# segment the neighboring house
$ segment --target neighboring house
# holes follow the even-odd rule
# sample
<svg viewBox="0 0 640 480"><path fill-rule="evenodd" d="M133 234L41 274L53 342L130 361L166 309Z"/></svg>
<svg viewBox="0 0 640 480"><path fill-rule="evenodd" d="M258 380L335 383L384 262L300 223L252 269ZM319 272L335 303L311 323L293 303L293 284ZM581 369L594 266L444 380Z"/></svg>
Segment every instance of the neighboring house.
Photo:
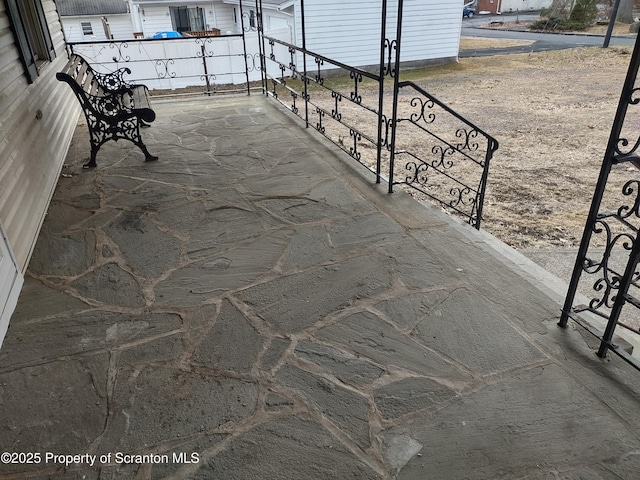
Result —
<svg viewBox="0 0 640 480"><path fill-rule="evenodd" d="M363 66L378 65L380 58L379 52L380 46L381 2L377 0L304 0L306 49L353 66ZM401 51L401 59L403 63L417 66L457 60L461 33L463 0L455 0L444 2L440 0L404 0ZM295 19L295 43L300 46L302 42L301 7L300 0L290 0L279 7L292 12ZM388 16L386 36L389 40L395 39L398 0L388 0Z"/></svg>
<svg viewBox="0 0 640 480"><path fill-rule="evenodd" d="M239 0L219 0L204 2L185 0L164 1L160 0L129 0L134 26L148 38L161 31L196 32L208 31L223 34L236 34L241 33L242 23ZM280 0L262 0L263 14L266 30L285 28L293 25L292 15L283 11L278 6L284 2ZM257 25L255 1L248 0L243 2L245 28L255 27Z"/></svg>
<svg viewBox="0 0 640 480"><path fill-rule="evenodd" d="M56 80L55 75L68 62L61 23L53 0L6 0L0 3L0 74L0 343L4 337L23 282L24 275L52 195L60 174L80 112L79 105L69 87Z"/></svg>
<svg viewBox="0 0 640 480"><path fill-rule="evenodd" d="M540 10L544 8L548 8L552 5L552 0L478 0L476 9L477 13L506 13L519 11L521 12L533 10Z"/></svg>
<svg viewBox="0 0 640 480"><path fill-rule="evenodd" d="M380 0L304 0L306 48L325 56L355 66L364 66L378 64L380 59L381 4ZM401 52L403 62L419 64L457 60L462 22L461 16L463 0L444 2L440 0L404 0L403 38ZM130 0L134 25L148 37L160 31L173 30L182 32L217 29L223 34L241 33L239 0L216 0L208 2L195 2L191 0ZM291 42L302 47L302 17L300 0L262 0L264 28L267 35L271 32L289 30ZM245 26L256 26L255 1L248 0L242 2ZM389 0L387 38L394 39L397 0Z"/></svg>
<svg viewBox="0 0 640 480"><path fill-rule="evenodd" d="M113 39L117 40L134 38L134 31L129 3L124 0L57 0L56 2L67 41L71 42L88 41L100 41Z"/></svg>

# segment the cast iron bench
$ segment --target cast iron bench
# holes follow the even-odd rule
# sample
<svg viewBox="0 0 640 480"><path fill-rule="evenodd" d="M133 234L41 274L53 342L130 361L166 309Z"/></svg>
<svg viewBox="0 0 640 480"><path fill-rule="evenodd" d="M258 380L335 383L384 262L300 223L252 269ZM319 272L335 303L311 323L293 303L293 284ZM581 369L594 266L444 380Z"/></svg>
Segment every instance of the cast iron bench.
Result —
<svg viewBox="0 0 640 480"><path fill-rule="evenodd" d="M143 151L146 161L153 161L159 158L150 154L142 140L139 128L146 126L155 120L155 113L150 107L148 89L145 85L134 85L124 81L124 75L132 72L127 68L122 68L112 73L98 73L80 55L72 54L63 71L56 74L56 78L69 84L81 105L86 118L89 130L91 147L91 156L89 162L83 165L84 168L96 167L96 155L100 147L109 140L125 139L131 141Z"/></svg>

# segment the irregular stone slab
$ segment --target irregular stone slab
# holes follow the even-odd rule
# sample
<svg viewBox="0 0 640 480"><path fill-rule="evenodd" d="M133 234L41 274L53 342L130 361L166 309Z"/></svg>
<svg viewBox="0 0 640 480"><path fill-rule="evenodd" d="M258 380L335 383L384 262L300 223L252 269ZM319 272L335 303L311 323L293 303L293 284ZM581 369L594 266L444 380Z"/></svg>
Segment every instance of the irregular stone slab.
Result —
<svg viewBox="0 0 640 480"><path fill-rule="evenodd" d="M183 350L183 341L181 332L171 335L155 339L151 341L143 343L139 343L131 347L122 349L118 361L119 368L126 366L133 367L144 366L153 363L161 362L172 363L176 363L180 361Z"/></svg>
<svg viewBox="0 0 640 480"><path fill-rule="evenodd" d="M387 318L401 329L405 329L415 326L420 320L426 316L429 311L451 292L447 290L438 290L430 292L422 293L422 292L410 294L381 302L376 304L375 308L386 314Z"/></svg>
<svg viewBox="0 0 640 480"><path fill-rule="evenodd" d="M202 217L190 235L187 252L190 258L196 259L217 254L235 244L254 238L263 233L263 225L261 216L254 212L233 208L224 208L208 212Z"/></svg>
<svg viewBox="0 0 640 480"><path fill-rule="evenodd" d="M41 235L38 240L28 267L34 273L40 275L65 276L74 276L83 273L95 262L96 239L94 233L89 231L82 231L65 234Z"/></svg>
<svg viewBox="0 0 640 480"><path fill-rule="evenodd" d="M275 378L276 382L289 388L302 397L306 403L316 409L348 435L364 450L371 445L369 422L370 405L366 398L327 380L322 377L305 371L290 365L285 365L277 371Z"/></svg>
<svg viewBox="0 0 640 480"><path fill-rule="evenodd" d="M541 320L555 319L558 314L558 303L530 283L524 280L521 275L514 270L514 266L509 260L499 261L501 253L494 250L496 244L484 245L486 238L480 234L476 237L468 238L450 226L444 228L413 232L413 236L423 245L430 255L455 268L457 277L469 285L473 285L473 290L479 297L490 298L494 297L496 292L500 292L500 301L495 304L494 308L499 310L512 321L517 320L521 328L528 332L537 332L545 335L547 331ZM489 256L482 247L494 252ZM491 270L491 275L486 274Z"/></svg>
<svg viewBox="0 0 640 480"><path fill-rule="evenodd" d="M293 401L287 398L273 392L269 392L266 396L265 401L265 411L279 411L290 410L293 406Z"/></svg>
<svg viewBox="0 0 640 480"><path fill-rule="evenodd" d="M394 436L390 436L385 439L386 443L384 453L385 462L391 467L392 471L396 474L417 454L422 450L423 446L422 444L410 436L405 434Z"/></svg>
<svg viewBox="0 0 640 480"><path fill-rule="evenodd" d="M469 480L527 478L551 469L562 470L562 466L586 464L592 465L622 456L626 452L637 451L640 441L634 433L630 432L620 418L555 364L518 373L495 384L471 393L449 407L424 415L419 414L407 422L391 428L382 434L386 440L400 434L408 434L424 445L420 457L414 456L396 477L400 480L424 479L426 474L430 480L448 480L454 478L464 478Z"/></svg>
<svg viewBox="0 0 640 480"><path fill-rule="evenodd" d="M304 269L316 265L320 265L328 263L335 257L335 253L329 239L325 226L321 225L309 225L296 228L283 262L282 269L285 272Z"/></svg>
<svg viewBox="0 0 640 480"><path fill-rule="evenodd" d="M24 368L0 374L0 405L3 419L0 428L0 437L5 450L17 452L39 452L44 456L45 452L63 452L86 453L88 445L100 435L104 428L108 409L107 400L98 393L104 386L95 388L93 379L96 375L96 368L106 372L108 368L108 355L104 354L90 366L78 360L62 360ZM24 465L3 463L0 467L2 474L38 471L47 465L41 464Z"/></svg>
<svg viewBox="0 0 640 480"><path fill-rule="evenodd" d="M374 391L374 399L378 409L385 418L389 419L434 406L440 403L455 397L456 393L452 390L428 378L414 377L410 377L384 386Z"/></svg>
<svg viewBox="0 0 640 480"><path fill-rule="evenodd" d="M95 300L104 304L131 307L138 307L146 305L139 285L134 277L114 263L108 263L84 275L73 282L71 286L77 290L81 296L87 298Z"/></svg>
<svg viewBox="0 0 640 480"><path fill-rule="evenodd" d="M375 211L375 208L369 200L365 198L351 185L340 178L334 178L317 186L310 191L306 197L331 206L346 213L371 213Z"/></svg>
<svg viewBox="0 0 640 480"><path fill-rule="evenodd" d="M404 232L397 223L382 213L375 213L373 214L353 217L345 219L335 223L329 230L329 234L332 244L338 253L343 253L379 244L398 240Z"/></svg>
<svg viewBox="0 0 640 480"><path fill-rule="evenodd" d="M337 378L347 384L357 387L369 384L385 373L383 369L353 355L331 347L308 341L303 341L298 343L295 349L295 354L299 357L323 367Z"/></svg>
<svg viewBox="0 0 640 480"><path fill-rule="evenodd" d="M394 268L400 278L408 288L416 289L434 286L445 287L459 282L462 276L452 265L442 260L442 257L430 254L415 243L407 239L382 247L381 250L392 258L395 264Z"/></svg>
<svg viewBox="0 0 640 480"><path fill-rule="evenodd" d="M391 276L389 272L375 256L362 256L345 261L339 264L318 268L272 280L240 292L239 297L266 321L279 331L285 333L292 333L306 328L323 319L328 315L351 305L359 299L372 297L391 287Z"/></svg>
<svg viewBox="0 0 640 480"><path fill-rule="evenodd" d="M226 435L220 434L203 434L197 431L197 434L202 436L191 441L181 441L179 445L169 449L163 453L169 456L170 462L166 463L158 463L150 466L150 478L155 479L162 479L166 478L170 475L175 475L175 478L190 478L190 474L181 470L188 470L190 466L185 460L195 463L203 464L203 454L209 449L215 446L226 438ZM113 478L132 478L119 475L117 475ZM195 462L196 458L192 457L192 454L197 455L197 462ZM185 457L180 457L181 453Z"/></svg>
<svg viewBox="0 0 640 480"><path fill-rule="evenodd" d="M291 341L287 339L277 337L273 337L271 343L261 356L260 361L261 370L268 372L278 363L291 343Z"/></svg>
<svg viewBox="0 0 640 480"><path fill-rule="evenodd" d="M106 232L118 247L127 264L144 277L156 278L179 264L182 246L181 241L169 234L162 231L150 220L146 214L131 211L123 213L121 217L106 228Z"/></svg>
<svg viewBox="0 0 640 480"><path fill-rule="evenodd" d="M55 208L47 210L47 215L41 229L41 234L45 234L49 235L58 233L59 234L74 227L92 215L93 212L80 206L69 205L59 201Z"/></svg>
<svg viewBox="0 0 640 480"><path fill-rule="evenodd" d="M398 331L390 325L369 312L364 312L351 315L330 326L323 328L316 333L317 338L339 345L344 349L366 358L381 366L392 365L404 369L411 370L421 375L446 378L451 381L471 381L470 377L453 365L407 336Z"/></svg>
<svg viewBox="0 0 640 480"><path fill-rule="evenodd" d="M182 323L179 316L172 314L125 314L101 311L91 311L63 317L50 319L35 323L17 323L11 326L12 336L0 351L0 362L3 366L23 364L89 352L94 350L110 348L134 341L155 336L178 329ZM26 344L30 348L23 348Z"/></svg>
<svg viewBox="0 0 640 480"><path fill-rule="evenodd" d="M156 214L156 217L163 223L172 230L184 236L188 236L199 224L202 217L204 215L203 208L200 201L192 201L177 206L168 208Z"/></svg>
<svg viewBox="0 0 640 480"><path fill-rule="evenodd" d="M155 182L149 182L138 189L126 191L110 199L108 203L116 207L124 207L130 209L134 209L143 212L155 212L167 206L177 204L186 201L186 192L184 188L178 188L173 186Z"/></svg>
<svg viewBox="0 0 640 480"><path fill-rule="evenodd" d="M193 356L194 362L221 370L229 370L241 373L249 373L263 347L264 338L257 333L238 309L229 301L225 300L213 327L207 334Z"/></svg>
<svg viewBox="0 0 640 480"><path fill-rule="evenodd" d="M347 479L370 480L383 478L358 459L334 437L306 416L295 416L260 425L249 431L233 442L231 446L218 454L200 468L196 474L191 477L195 480L223 479L244 480L266 479L275 480L343 480Z"/></svg>
<svg viewBox="0 0 640 480"><path fill-rule="evenodd" d="M11 317L10 328L24 321L32 321L42 318L48 318L60 315L67 317L78 311L84 310L90 307L85 303L75 297L43 284L38 280L27 275L24 282L16 309ZM3 343L2 348L5 348L6 343ZM42 307L46 304L46 310Z"/></svg>
<svg viewBox="0 0 640 480"><path fill-rule="evenodd" d="M281 220L295 224L302 224L323 221L327 221L331 219L345 219L345 214L325 204L304 198L299 198L282 198L265 200L257 203L263 208L271 214Z"/></svg>
<svg viewBox="0 0 640 480"><path fill-rule="evenodd" d="M533 344L514 329L509 322L493 309L491 305L482 298L464 289L460 289L455 291L436 309L417 325L416 333L426 344L467 366L470 370L483 374L495 373L541 361L546 358Z"/></svg>
<svg viewBox="0 0 640 480"><path fill-rule="evenodd" d="M195 432L208 432L227 422L237 422L249 417L255 410L258 396L258 387L256 383L211 375L204 371L186 371L168 367L148 367L135 378L129 378L126 370L119 370L114 397L114 419L106 433L105 444L117 451L135 451L167 441L188 437Z"/></svg>
<svg viewBox="0 0 640 480"><path fill-rule="evenodd" d="M155 289L155 303L162 305L185 306L197 306L211 298L217 297L226 292L240 288L254 281L272 270L288 244L288 236L291 232L281 231L268 236L261 237L252 242L229 251L221 256L198 262L176 270L165 280L159 283Z"/></svg>

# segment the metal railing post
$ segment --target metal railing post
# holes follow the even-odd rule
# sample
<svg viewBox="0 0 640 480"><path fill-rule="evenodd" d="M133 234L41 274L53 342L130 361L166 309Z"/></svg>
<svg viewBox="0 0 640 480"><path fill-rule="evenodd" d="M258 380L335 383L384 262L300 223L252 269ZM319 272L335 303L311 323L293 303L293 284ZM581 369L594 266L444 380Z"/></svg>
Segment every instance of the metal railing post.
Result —
<svg viewBox="0 0 640 480"><path fill-rule="evenodd" d="M378 84L379 82L378 117L377 147L376 168L376 182L378 185L381 181L381 166L382 144L382 132L384 117L383 111L384 107L384 79L386 67L385 57L386 45L387 44L386 33L387 0L382 0L381 27L380 60Z"/></svg>
<svg viewBox="0 0 640 480"><path fill-rule="evenodd" d="M393 110L390 124L391 126L390 164L389 177L389 185L388 189L389 193L393 193L393 184L395 153L395 147L397 123L399 88L400 62L402 26L403 8L403 0L398 0L397 24L395 46L395 60L393 69L390 72L394 80L393 89ZM389 48L393 48L392 44Z"/></svg>

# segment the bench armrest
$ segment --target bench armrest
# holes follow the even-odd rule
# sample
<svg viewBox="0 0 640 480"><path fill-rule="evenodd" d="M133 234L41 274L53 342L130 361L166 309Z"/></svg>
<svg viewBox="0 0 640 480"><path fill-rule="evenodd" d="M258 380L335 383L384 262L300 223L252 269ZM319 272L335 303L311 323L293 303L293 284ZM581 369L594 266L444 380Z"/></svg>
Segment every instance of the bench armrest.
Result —
<svg viewBox="0 0 640 480"><path fill-rule="evenodd" d="M124 88L130 88L134 86L124 79L124 74L130 74L131 70L128 68L122 68L110 73L101 73L93 71L95 78L103 89L108 92L116 92Z"/></svg>

